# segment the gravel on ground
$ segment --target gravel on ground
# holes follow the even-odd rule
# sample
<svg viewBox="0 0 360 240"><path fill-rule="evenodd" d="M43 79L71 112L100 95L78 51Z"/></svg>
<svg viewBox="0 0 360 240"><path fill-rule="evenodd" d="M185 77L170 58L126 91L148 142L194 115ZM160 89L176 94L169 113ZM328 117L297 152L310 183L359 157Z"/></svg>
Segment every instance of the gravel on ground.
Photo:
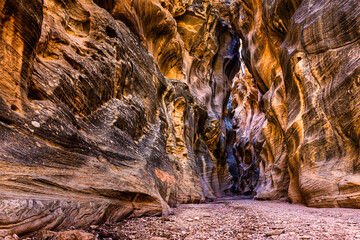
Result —
<svg viewBox="0 0 360 240"><path fill-rule="evenodd" d="M129 218L115 224L93 225L86 229L81 230L72 228L62 232L42 231L32 237L26 238L30 240L51 239L58 240L76 239L83 240L131 240L135 239L148 240L164 240L168 239L179 240L200 240L263 239L276 239L289 240L296 239L347 240L360 239L360 209L328 208L311 208L282 201L259 201L232 197L228 197L202 204L182 204L174 209L174 214L166 217L151 217ZM15 235L4 239L9 240L15 240L20 239Z"/></svg>
<svg viewBox="0 0 360 240"><path fill-rule="evenodd" d="M311 208L300 205L277 201L258 201L247 199L223 198L210 203L200 204L182 204L173 210L175 214L167 217L153 217L133 218L125 220L114 225L100 226L93 226L89 231L101 237L116 237L120 239L148 239L152 240L173 239L205 239L210 240L227 239L342 239L360 239L360 209L328 208Z"/></svg>

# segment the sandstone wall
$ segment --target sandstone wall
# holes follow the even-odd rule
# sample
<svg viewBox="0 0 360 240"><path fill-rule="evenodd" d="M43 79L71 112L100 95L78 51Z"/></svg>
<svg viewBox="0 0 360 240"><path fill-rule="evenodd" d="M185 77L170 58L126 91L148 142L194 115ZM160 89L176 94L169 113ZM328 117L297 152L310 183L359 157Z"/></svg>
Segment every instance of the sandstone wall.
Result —
<svg viewBox="0 0 360 240"><path fill-rule="evenodd" d="M221 195L231 186L231 179L225 158L225 130L223 120L226 113L225 106L230 93L231 80L238 68L238 38L232 31L230 26L222 21L217 11L209 3L198 1L168 1L34 0L7 0L0 3L0 124L0 183L0 236L15 233L22 235L40 229L60 230L70 226L79 227L106 222L113 222L128 216L167 214L171 212L170 207L180 202L198 202Z"/></svg>
<svg viewBox="0 0 360 240"><path fill-rule="evenodd" d="M360 3L356 0L337 1L325 0L241 0L226 1L178 0L5 0L0 3L0 168L0 236L14 233L24 234L40 229L61 229L115 221L130 216L169 214L177 202L199 202L222 195L232 184L226 159L228 155L232 174L240 180L231 187L239 193L246 194L253 192L258 199L282 199L288 197L294 202L317 207L360 207L360 114L359 99L360 79ZM236 75L229 115L227 109L232 80L239 68L239 35L243 41L242 56L248 70ZM233 132L226 138L226 129Z"/></svg>
<svg viewBox="0 0 360 240"><path fill-rule="evenodd" d="M244 66L243 71L239 72L235 78L233 83L231 104L229 113L231 121L231 135L234 135L233 140L230 145L233 154L237 162L237 166L239 170L239 180L235 192L244 195L252 195L256 186L259 188L267 182L263 181L270 176L261 176L259 181L260 168L262 168L261 173L265 175L264 162L262 160L261 153L264 143L264 138L262 134L262 128L265 123L265 115L259 103L259 101L262 97L252 76Z"/></svg>
<svg viewBox="0 0 360 240"><path fill-rule="evenodd" d="M263 96L259 103L263 108L266 120L262 127L262 134L265 141L261 151L260 177L256 191L256 198L275 199L288 195L292 202L304 203L309 206L320 207L360 207L359 133L360 109L359 87L360 53L360 4L358 0L339 1L319 0L313 1L307 0L245 1L231 1L231 21L243 40L243 49L242 54L245 62Z"/></svg>

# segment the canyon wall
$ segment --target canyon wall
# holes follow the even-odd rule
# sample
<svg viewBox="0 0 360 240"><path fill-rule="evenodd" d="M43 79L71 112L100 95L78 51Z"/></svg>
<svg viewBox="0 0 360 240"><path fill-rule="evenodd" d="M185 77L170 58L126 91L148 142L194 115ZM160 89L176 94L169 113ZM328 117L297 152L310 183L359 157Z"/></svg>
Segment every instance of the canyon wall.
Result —
<svg viewBox="0 0 360 240"><path fill-rule="evenodd" d="M259 103L259 99L261 99L262 95L259 91L252 75L248 72L247 68L243 66L242 71L239 72L234 79L232 91L231 105L229 107L229 122L231 127L228 131L228 142L232 152L228 156L229 157L232 153L235 159L239 173L239 179L235 191L237 194L246 195L252 195L256 186L261 186L267 177L263 176L259 177L260 172L259 169L262 168L261 173L265 174L264 163L260 155L264 144L264 138L262 134L262 128L265 122L265 115Z"/></svg>
<svg viewBox="0 0 360 240"><path fill-rule="evenodd" d="M257 102L250 99L245 103L256 107L239 107L247 113L233 122L234 128L241 126L246 128L241 132L247 140L239 140L241 152L247 152L246 144L257 149L257 144L247 142L260 137L264 142L258 153L239 156L241 161L260 165L259 182L254 191L255 197L261 199L277 199L287 197L293 202L315 207L360 207L360 133L360 29L360 3L356 0L339 1L321 0L308 0L252 1L232 1L229 7L231 12L231 22L243 41L242 56L262 95ZM255 108L260 108L265 116L264 123L258 122ZM248 86L249 81L243 77L239 86ZM254 116L250 124L241 118ZM256 134L257 129L261 124L261 136ZM248 156L252 156L253 160L246 160ZM239 90L245 93L250 90Z"/></svg>
<svg viewBox="0 0 360 240"><path fill-rule="evenodd" d="M225 124L226 106L231 89L231 80L239 68L239 38L223 20L215 9L208 2L140 0L129 1L75 0L5 0L0 3L0 130L0 193L0 236L16 233L22 235L41 229L61 230L70 226L79 227L115 221L130 216L169 214L172 206L182 202L198 202L221 196L232 184L225 156Z"/></svg>
<svg viewBox="0 0 360 240"><path fill-rule="evenodd" d="M16 233L22 235L41 229L57 230L116 221L131 216L169 214L176 203L199 202L219 197L229 190L242 194L254 194L256 199L285 199L315 207L360 207L360 73L360 4L358 0L335 1L325 0L230 0L226 1L176 0L3 0L0 4L0 146L0 236ZM246 65L239 74L239 36L242 40L242 58ZM232 90L231 103L227 102Z"/></svg>

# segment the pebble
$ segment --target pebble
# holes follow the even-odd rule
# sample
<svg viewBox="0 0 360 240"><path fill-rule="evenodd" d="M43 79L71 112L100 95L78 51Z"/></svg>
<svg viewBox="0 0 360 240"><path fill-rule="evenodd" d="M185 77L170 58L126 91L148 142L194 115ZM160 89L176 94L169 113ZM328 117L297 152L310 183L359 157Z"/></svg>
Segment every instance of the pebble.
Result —
<svg viewBox="0 0 360 240"><path fill-rule="evenodd" d="M39 128L40 127L40 123L36 121L31 121L31 123L34 127Z"/></svg>
<svg viewBox="0 0 360 240"><path fill-rule="evenodd" d="M194 220L192 218L188 218L187 220L186 218L186 221L191 222Z"/></svg>
<svg viewBox="0 0 360 240"><path fill-rule="evenodd" d="M312 239L313 237L309 235L304 235L299 237L301 238L299 239Z"/></svg>
<svg viewBox="0 0 360 240"><path fill-rule="evenodd" d="M99 227L96 225L90 225L90 228L93 229L97 229Z"/></svg>
<svg viewBox="0 0 360 240"><path fill-rule="evenodd" d="M270 231L266 233L265 234L265 235L270 236L283 234L285 231L283 230L272 230L274 231Z"/></svg>
<svg viewBox="0 0 360 240"><path fill-rule="evenodd" d="M199 220L201 218L197 217L194 217L194 220Z"/></svg>

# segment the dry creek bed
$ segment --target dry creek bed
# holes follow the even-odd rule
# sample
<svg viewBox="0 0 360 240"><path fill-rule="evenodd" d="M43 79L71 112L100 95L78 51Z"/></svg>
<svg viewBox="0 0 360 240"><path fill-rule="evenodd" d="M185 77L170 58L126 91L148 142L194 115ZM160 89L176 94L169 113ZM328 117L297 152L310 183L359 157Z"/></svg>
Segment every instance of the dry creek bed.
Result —
<svg viewBox="0 0 360 240"><path fill-rule="evenodd" d="M229 239L284 239L288 240L295 239L360 239L360 209L309 208L301 205L290 204L286 202L260 201L245 199L223 198L210 203L200 204L183 204L174 209L175 214L167 217L147 217L126 219L116 224L99 226L93 225L81 233L89 235L81 235L83 239L145 239L154 240L177 239L204 239L208 240ZM72 230L75 232L80 230Z"/></svg>

